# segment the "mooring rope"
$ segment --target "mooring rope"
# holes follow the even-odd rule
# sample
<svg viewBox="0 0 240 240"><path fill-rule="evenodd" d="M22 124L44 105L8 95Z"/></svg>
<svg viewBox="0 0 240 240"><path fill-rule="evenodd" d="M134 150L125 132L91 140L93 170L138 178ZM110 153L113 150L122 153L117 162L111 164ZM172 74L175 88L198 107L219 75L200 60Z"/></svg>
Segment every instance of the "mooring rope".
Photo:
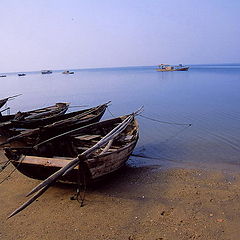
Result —
<svg viewBox="0 0 240 240"><path fill-rule="evenodd" d="M179 123L173 122L163 121L156 119L151 118L143 115L141 114L139 114L140 117L153 121L161 123L169 124L174 125L179 125L188 126L188 127L192 126L192 124L186 123Z"/></svg>
<svg viewBox="0 0 240 240"><path fill-rule="evenodd" d="M1 181L0 180L0 184L1 184L5 181L15 172L22 162L23 158L22 158L20 162L18 164L6 177Z"/></svg>
<svg viewBox="0 0 240 240"><path fill-rule="evenodd" d="M86 189L87 187L86 182L86 178L84 168L84 163L81 161L80 160L78 167L78 174L77 185L76 194L69 199L73 200L77 200L80 204L80 207L82 207L84 206L84 202L86 194Z"/></svg>
<svg viewBox="0 0 240 240"><path fill-rule="evenodd" d="M110 113L112 117L115 117L111 111L110 110L108 106L107 108L108 112Z"/></svg>
<svg viewBox="0 0 240 240"><path fill-rule="evenodd" d="M6 160L8 161L1 162L0 165L0 172L1 174L3 170L10 164L10 160Z"/></svg>

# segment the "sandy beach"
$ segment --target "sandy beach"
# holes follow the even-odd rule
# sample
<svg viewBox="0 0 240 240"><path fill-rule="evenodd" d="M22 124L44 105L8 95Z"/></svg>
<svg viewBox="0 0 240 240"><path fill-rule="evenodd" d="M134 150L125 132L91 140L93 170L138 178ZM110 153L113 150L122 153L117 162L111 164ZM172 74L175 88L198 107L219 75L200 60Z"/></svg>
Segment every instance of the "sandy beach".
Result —
<svg viewBox="0 0 240 240"><path fill-rule="evenodd" d="M1 207L0 222L0 239L25 239L29 240L38 239L95 239L158 240L212 239L237 240L240 235L240 204L239 200L240 186L240 174L236 172L225 172L218 170L186 169L179 168L163 169L156 167L133 168L126 166L112 177L92 187L88 188L84 207L80 207L79 203L71 198L75 192L74 185L57 184L51 188L33 204L22 212L11 219L5 219L12 211L26 200L25 194L40 181L30 179L15 171L9 179L0 185L1 191L0 203ZM10 166L0 174L1 181L14 167ZM1 150L1 162L5 159Z"/></svg>

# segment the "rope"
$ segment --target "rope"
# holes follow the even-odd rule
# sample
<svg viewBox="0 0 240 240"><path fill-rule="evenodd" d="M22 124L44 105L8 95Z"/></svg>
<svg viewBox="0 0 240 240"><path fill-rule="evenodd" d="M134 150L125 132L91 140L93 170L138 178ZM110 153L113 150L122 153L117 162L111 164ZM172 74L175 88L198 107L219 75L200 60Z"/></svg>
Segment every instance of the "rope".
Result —
<svg viewBox="0 0 240 240"><path fill-rule="evenodd" d="M193 125L191 124L181 123L171 122L163 121L155 119L145 116L141 114L139 114L140 117L153 121L161 123L169 124L174 125L184 125L189 127Z"/></svg>
<svg viewBox="0 0 240 240"><path fill-rule="evenodd" d="M109 107L107 107L108 112L110 113L112 117L115 117L111 111L110 112Z"/></svg>
<svg viewBox="0 0 240 240"><path fill-rule="evenodd" d="M83 160L82 159L79 163L78 168L78 178L77 185L76 194L69 199L73 200L77 200L80 204L80 207L82 207L84 206L84 202L86 193L86 176L85 176ZM82 176L82 180L81 178ZM82 188L84 189L81 189Z"/></svg>
<svg viewBox="0 0 240 240"><path fill-rule="evenodd" d="M22 162L23 158L22 159L18 164L17 167L16 167L3 179L0 183L1 184L5 181L15 172Z"/></svg>
<svg viewBox="0 0 240 240"><path fill-rule="evenodd" d="M8 160L0 163L3 165L0 165L0 173L10 164L10 160Z"/></svg>
<svg viewBox="0 0 240 240"><path fill-rule="evenodd" d="M168 138L161 142L162 143L164 143L172 139L173 139L182 133L189 127L191 126L187 126L185 127L174 134Z"/></svg>
<svg viewBox="0 0 240 240"><path fill-rule="evenodd" d="M156 160L160 161L165 160L173 162L183 162L183 160L169 159L171 158L161 157L157 157L159 156L154 157L145 155L137 154L132 153L131 156L136 157L147 159Z"/></svg>

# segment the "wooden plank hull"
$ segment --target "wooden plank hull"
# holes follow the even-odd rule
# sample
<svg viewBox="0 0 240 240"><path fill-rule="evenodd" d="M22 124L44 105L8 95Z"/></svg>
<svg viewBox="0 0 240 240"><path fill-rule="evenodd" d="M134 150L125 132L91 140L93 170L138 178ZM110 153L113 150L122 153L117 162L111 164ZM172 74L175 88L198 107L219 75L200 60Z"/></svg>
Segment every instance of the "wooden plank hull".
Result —
<svg viewBox="0 0 240 240"><path fill-rule="evenodd" d="M130 156L137 142L137 138L136 141L121 149L113 153L108 153L103 155L99 157L87 159L84 166L84 172L87 182L91 182L99 179L120 169L126 162ZM16 161L11 159L11 163L17 168L17 170L26 176L34 179L43 180L45 179L66 165L70 159L66 159L42 158L33 158L29 157L25 160L23 158L21 163L18 163L22 160ZM79 178L79 171L78 166L66 175L60 178L59 181L67 182L72 183L77 183Z"/></svg>
<svg viewBox="0 0 240 240"><path fill-rule="evenodd" d="M7 137L11 136L16 135L15 127L16 128L33 128L39 125L40 126L46 122L53 117L58 117L64 114L68 110L69 104L67 103L57 103L56 105L48 107L20 113L9 115L0 116L0 134ZM22 120L18 118L23 118L23 120ZM19 133L17 130L17 134Z"/></svg>
<svg viewBox="0 0 240 240"><path fill-rule="evenodd" d="M47 125L39 128L28 130L23 131L17 135L16 134L16 130L12 130L11 134L16 136L12 137L13 138L8 139L8 142L19 141L23 141L28 144L33 145L40 141L43 141L47 139L68 131L90 124L98 122L102 117L106 110L108 104L104 104L93 108L79 111L70 113L57 117L51 118L51 121L55 120L57 121Z"/></svg>

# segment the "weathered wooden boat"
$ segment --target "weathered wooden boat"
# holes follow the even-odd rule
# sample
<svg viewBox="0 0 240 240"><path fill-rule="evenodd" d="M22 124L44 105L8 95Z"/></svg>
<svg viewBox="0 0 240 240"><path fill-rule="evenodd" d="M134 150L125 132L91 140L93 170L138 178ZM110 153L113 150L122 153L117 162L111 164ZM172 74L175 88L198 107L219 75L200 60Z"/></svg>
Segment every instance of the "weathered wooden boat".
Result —
<svg viewBox="0 0 240 240"><path fill-rule="evenodd" d="M39 144L33 148L26 147L20 148L5 148L5 154L14 166L22 173L30 178L39 179L45 179L80 156L85 156L81 171L76 167L75 167L65 175L60 177L58 180L76 183L79 181L79 174L83 173L86 181L88 182L97 179L113 172L123 166L131 154L137 142L139 135L139 129L137 121L132 114L112 119L89 125L85 127L79 128L48 140ZM113 132L114 128L118 127L125 121L125 128L114 137L109 140L105 138L111 136L109 133ZM89 155L85 154L87 150L93 148L98 145ZM103 139L108 140L102 145L100 144Z"/></svg>
<svg viewBox="0 0 240 240"><path fill-rule="evenodd" d="M47 117L44 121L39 123L39 127L34 129L25 130L21 129L17 130L16 128L10 129L8 135L17 135L8 139L6 143L19 142L23 142L28 145L34 145L41 141L43 141L47 139L58 135L65 132L93 123L97 122L100 120L108 106L109 102L95 107L65 114L60 116L55 116ZM47 122L47 125L41 125ZM19 134L19 130L22 132Z"/></svg>
<svg viewBox="0 0 240 240"><path fill-rule="evenodd" d="M184 66L181 64L173 66L165 64L160 64L156 69L156 70L161 72L174 71L188 71L189 67L188 66Z"/></svg>
<svg viewBox="0 0 240 240"><path fill-rule="evenodd" d="M139 129L138 124L135 118L135 112L133 114L112 119L82 127L47 140L37 145L33 148L6 148L5 153L11 162L20 172L29 177L37 179L46 179L35 187L27 196L36 193L26 202L9 215L9 218L20 212L36 200L40 196L56 181L63 181L72 182L85 185L95 180L114 172L123 166L131 154L137 142L139 135Z"/></svg>
<svg viewBox="0 0 240 240"><path fill-rule="evenodd" d="M32 122L33 125L37 123L44 122L46 118L50 117L63 115L68 109L69 105L68 103L57 103L53 106L51 106L39 109L33 110L26 112L19 112L15 114L7 115L1 115L0 118L0 134L8 136L9 129L20 126L20 127L24 125L25 122L26 126L30 126Z"/></svg>

